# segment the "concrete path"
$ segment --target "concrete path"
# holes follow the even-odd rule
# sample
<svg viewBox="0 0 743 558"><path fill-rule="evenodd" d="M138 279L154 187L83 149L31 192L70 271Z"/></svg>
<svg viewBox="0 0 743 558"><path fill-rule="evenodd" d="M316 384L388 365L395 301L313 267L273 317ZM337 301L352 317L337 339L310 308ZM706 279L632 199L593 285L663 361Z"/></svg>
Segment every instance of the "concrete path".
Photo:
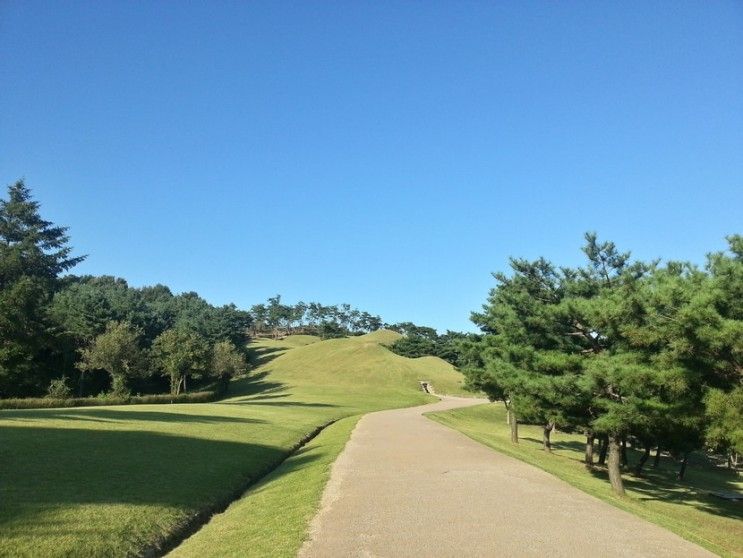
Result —
<svg viewBox="0 0 743 558"><path fill-rule="evenodd" d="M360 557L567 556L697 557L714 555L672 533L603 502L534 467L491 450L457 432L421 416L423 412L455 408L483 402L449 397L433 405L368 414L360 420L347 446L334 465L319 511L312 524L311 537L300 550L300 557Z"/></svg>

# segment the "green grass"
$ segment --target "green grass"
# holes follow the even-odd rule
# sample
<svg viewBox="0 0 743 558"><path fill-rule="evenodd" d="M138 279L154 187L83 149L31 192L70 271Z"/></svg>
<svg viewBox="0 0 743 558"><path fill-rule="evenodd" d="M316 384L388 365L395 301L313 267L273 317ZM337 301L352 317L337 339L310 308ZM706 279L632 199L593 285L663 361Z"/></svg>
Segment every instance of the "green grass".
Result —
<svg viewBox="0 0 743 558"><path fill-rule="evenodd" d="M418 380L430 380L438 391L462 394L460 374L440 359L407 359L391 353L382 345L395 339L390 331L323 342L307 335L282 341L262 340L253 345L256 370L231 386L232 398L215 403L0 411L0 555L73 556L138 554L157 545L199 513L229 501L245 487L281 462L297 441L321 424L374 410L421 404L434 399L419 391ZM270 485L263 484L218 519L218 523L230 522L232 516L247 527L219 533L219 527L203 529L183 550L200 545L214 555L224 555L223 548L255 549L252 555L292 555L300 545L308 521L317 506L330 463L347 439L353 421L340 422L274 473Z"/></svg>
<svg viewBox="0 0 743 558"><path fill-rule="evenodd" d="M590 494L666 528L722 556L743 556L743 506L739 503L726 501L707 495L710 490L742 491L743 483L734 473L716 468L702 456L697 456L687 470L685 482L680 484L673 479L678 466L669 458L662 458L660 467L654 470L646 465L646 478L638 478L628 474L624 476L627 497L621 498L612 493L604 470L599 468L593 473L589 473L582 462L585 440L582 436L557 432L553 434L554 453L548 454L541 449L541 427L519 425L520 444L516 446L510 443L509 428L505 422L505 409L500 404L489 404L427 415L435 421L460 431L473 439L494 449L538 467ZM630 465L634 464L639 457L639 452L629 452Z"/></svg>
<svg viewBox="0 0 743 558"><path fill-rule="evenodd" d="M292 456L222 514L216 516L194 536L188 539L170 555L174 557L207 556L295 556L305 537L307 526L316 513L317 503L328 480L332 464L345 445L360 416L356 415L342 420L328 427L317 437Z"/></svg>

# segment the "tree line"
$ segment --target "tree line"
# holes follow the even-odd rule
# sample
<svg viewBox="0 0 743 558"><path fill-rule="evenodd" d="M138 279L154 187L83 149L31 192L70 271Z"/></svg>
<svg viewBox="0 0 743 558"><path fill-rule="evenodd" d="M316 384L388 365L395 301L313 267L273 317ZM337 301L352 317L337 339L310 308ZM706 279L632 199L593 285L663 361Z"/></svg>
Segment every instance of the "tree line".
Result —
<svg viewBox="0 0 743 558"><path fill-rule="evenodd" d="M253 319L252 332L257 335L269 335L275 337L297 333L312 334L327 338L366 333L382 328L385 324L380 317L357 309L346 303L338 305L326 305L316 302L299 302L295 304L282 304L281 295L277 295L268 299L266 303L252 305L250 312Z"/></svg>
<svg viewBox="0 0 743 558"><path fill-rule="evenodd" d="M417 325L411 322L402 322L388 326L388 329L399 332L404 336L390 346L390 350L397 354L410 358L417 358L425 356L433 356L443 359L455 366L461 366L466 363L461 349L469 339L473 338L473 334L459 332L448 330L443 334L439 334L435 328Z"/></svg>
<svg viewBox="0 0 743 558"><path fill-rule="evenodd" d="M66 227L57 226L39 216L40 206L22 180L8 187L7 199L0 200L0 398L48 395L56 398L105 394L119 398L135 393L169 393L175 396L192 387L224 385L229 378L246 370L246 344L251 334L281 335L302 332L330 337L371 331L382 326L381 318L355 309L349 305L327 306L317 303L282 304L278 295L246 312L233 305L213 306L194 292L175 294L164 284L133 289L124 279L108 276L77 276L65 274L84 260L84 256L73 256Z"/></svg>
<svg viewBox="0 0 743 558"><path fill-rule="evenodd" d="M73 256L66 228L57 226L41 218L38 205L24 183L20 181L8 187L8 198L0 201L0 398L37 396L47 392L58 397L91 395L104 390L119 398L133 391L156 392L166 387L175 395L185 388L189 379L200 381L222 380L245 369L244 344L252 319L249 313L230 305L215 307L193 292L175 295L164 285L135 289L119 278L62 275L84 260L83 256Z"/></svg>
<svg viewBox="0 0 743 558"><path fill-rule="evenodd" d="M460 346L462 367L470 386L505 404L514 444L518 442L518 422L543 425L543 448L549 452L552 429L582 433L586 436L585 463L591 469L595 463L594 445L599 442L599 463L606 463L611 484L617 493L623 493L621 471L626 462L627 443L643 451L634 473L640 475L653 449L668 452L680 461L679 478L683 478L689 452L701 449L725 454L732 463L743 451L743 236L728 236L728 250L709 254L702 268L687 262L633 261L629 253L619 251L613 242L600 242L595 234L588 233L583 248L587 263L579 268L560 267L543 258L532 261L516 258L510 259L510 273L494 273L496 283L481 311L471 315L482 334L465 339Z"/></svg>

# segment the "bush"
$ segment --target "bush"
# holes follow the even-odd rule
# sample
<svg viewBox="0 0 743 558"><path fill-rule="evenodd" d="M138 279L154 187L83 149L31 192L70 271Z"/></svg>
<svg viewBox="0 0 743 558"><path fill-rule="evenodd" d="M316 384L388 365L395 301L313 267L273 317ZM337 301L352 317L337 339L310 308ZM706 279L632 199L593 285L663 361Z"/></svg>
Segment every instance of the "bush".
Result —
<svg viewBox="0 0 743 558"><path fill-rule="evenodd" d="M110 394L113 398L127 399L131 397L131 393L126 385L126 381L124 377L118 375L113 377L112 388Z"/></svg>
<svg viewBox="0 0 743 558"><path fill-rule="evenodd" d="M117 397L110 394L104 394L103 396L83 398L38 398L6 399L0 400L0 410L7 409L27 409L84 407L120 405L177 403L206 403L214 401L219 398L220 392L216 390L181 394L177 396L166 394L148 395L124 397Z"/></svg>
<svg viewBox="0 0 743 558"><path fill-rule="evenodd" d="M67 383L66 378L59 378L51 381L48 389L48 393L45 399L57 399L66 400L72 398L72 390Z"/></svg>

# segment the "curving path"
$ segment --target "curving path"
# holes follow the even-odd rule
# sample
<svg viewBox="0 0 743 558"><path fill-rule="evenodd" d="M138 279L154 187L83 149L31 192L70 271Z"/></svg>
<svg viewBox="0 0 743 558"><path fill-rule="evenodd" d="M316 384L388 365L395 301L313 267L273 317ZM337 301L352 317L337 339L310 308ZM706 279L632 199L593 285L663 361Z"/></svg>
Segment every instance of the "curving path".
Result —
<svg viewBox="0 0 743 558"><path fill-rule="evenodd" d="M712 554L670 532L605 503L532 466L489 449L459 433L423 417L422 413L483 403L479 400L445 397L440 402L426 406L373 413L362 418L334 466L309 538L298 554L303 557L360 557L565 556L700 557Z"/></svg>

